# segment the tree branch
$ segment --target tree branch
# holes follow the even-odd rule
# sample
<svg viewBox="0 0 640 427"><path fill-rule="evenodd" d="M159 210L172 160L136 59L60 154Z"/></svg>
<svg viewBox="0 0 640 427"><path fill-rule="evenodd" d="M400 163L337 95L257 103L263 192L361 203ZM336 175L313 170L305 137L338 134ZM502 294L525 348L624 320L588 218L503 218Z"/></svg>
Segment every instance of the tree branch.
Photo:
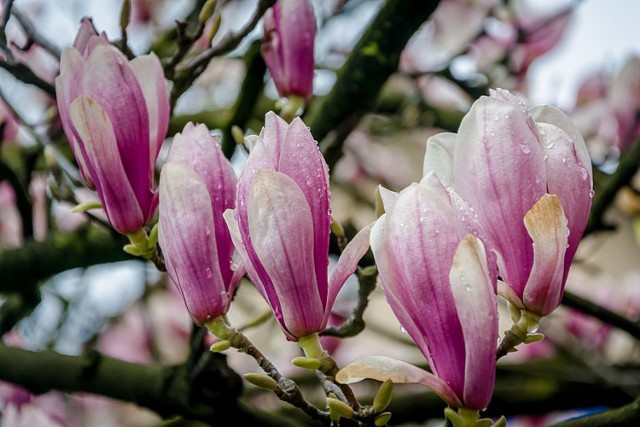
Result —
<svg viewBox="0 0 640 427"><path fill-rule="evenodd" d="M640 167L640 140L638 140L627 150L621 155L619 164L615 172L607 178L601 186L596 191L584 236L598 230L610 228L604 223L603 218L606 211L614 200L617 193L620 188L628 184Z"/></svg>
<svg viewBox="0 0 640 427"><path fill-rule="evenodd" d="M439 1L388 0L384 3L374 20L369 26L338 73L337 81L330 93L326 96L313 102L305 119L317 140L321 141L336 127L346 120L351 120L354 128L362 115L373 108L381 88L391 74L397 71L400 54L408 41L422 23L426 21L438 5ZM325 148L324 154L331 169L341 156L343 138Z"/></svg>
<svg viewBox="0 0 640 427"><path fill-rule="evenodd" d="M124 362L95 352L82 356L66 356L47 351L35 352L0 345L0 379L20 385L35 393L43 393L53 389L70 392L81 391L93 393L135 403L152 410L164 417L179 415L187 418L208 422L212 425L224 426L233 424L259 426L278 426L289 425L286 420L237 403L241 388L241 379L227 366L223 357L207 354L206 375L200 375L194 379L186 365L171 366L155 364L148 365Z"/></svg>
<svg viewBox="0 0 640 427"><path fill-rule="evenodd" d="M622 330L628 333L639 341L640 339L640 325L636 322L630 320L625 317L604 308L599 305L568 291L565 291L562 300L562 305L575 309Z"/></svg>
<svg viewBox="0 0 640 427"><path fill-rule="evenodd" d="M72 268L87 267L96 264L134 259L122 250L123 245L129 242L122 237L116 236L104 229L89 226L71 233L53 232L42 242L28 241L21 247L16 249L0 251L0 292L10 292L25 293L25 283L36 283L53 275Z"/></svg>
<svg viewBox="0 0 640 427"><path fill-rule="evenodd" d="M573 419L555 424L551 427L634 427L640 425L640 401L636 401L625 406L615 409L610 410L597 414Z"/></svg>

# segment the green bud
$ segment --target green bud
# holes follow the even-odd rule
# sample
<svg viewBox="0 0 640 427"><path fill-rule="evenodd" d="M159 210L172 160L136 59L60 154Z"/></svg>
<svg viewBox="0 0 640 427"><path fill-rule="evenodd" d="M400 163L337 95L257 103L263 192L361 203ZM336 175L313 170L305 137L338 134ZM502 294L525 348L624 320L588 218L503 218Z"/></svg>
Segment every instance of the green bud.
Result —
<svg viewBox="0 0 640 427"><path fill-rule="evenodd" d="M279 388L278 384L274 379L270 377L265 374L257 373L248 373L243 375L246 380L257 387L271 391L275 391Z"/></svg>
<svg viewBox="0 0 640 427"><path fill-rule="evenodd" d="M210 351L216 353L222 352L228 350L231 346L231 342L227 340L221 340L216 342L210 346Z"/></svg>
<svg viewBox="0 0 640 427"><path fill-rule="evenodd" d="M331 224L331 230L337 238L345 238L345 231L343 227L340 223L340 222L334 220Z"/></svg>
<svg viewBox="0 0 640 427"><path fill-rule="evenodd" d="M124 0L120 13L120 27L123 34L128 25L130 20L131 7L130 0Z"/></svg>
<svg viewBox="0 0 640 427"><path fill-rule="evenodd" d="M158 240L158 223L156 223L152 228L149 234L148 241L148 246L151 248L155 246L157 244Z"/></svg>
<svg viewBox="0 0 640 427"><path fill-rule="evenodd" d="M493 425L492 427L505 427L507 426L507 422L505 417L503 416L501 416Z"/></svg>
<svg viewBox="0 0 640 427"><path fill-rule="evenodd" d="M296 366L304 369L315 370L319 369L321 363L318 359L306 357L297 357L292 360L292 364Z"/></svg>
<svg viewBox="0 0 640 427"><path fill-rule="evenodd" d="M339 400L334 398L328 397L327 402L329 408L330 414L334 414L336 416L350 419L355 415L353 409L347 404Z"/></svg>
<svg viewBox="0 0 640 427"><path fill-rule="evenodd" d="M384 412L377 416L374 421L375 426L379 427L383 426L387 424L391 418L392 415L391 412Z"/></svg>
<svg viewBox="0 0 640 427"><path fill-rule="evenodd" d="M449 407L447 407L444 411L445 418L448 419L453 427L464 427L462 419L458 413L453 409Z"/></svg>
<svg viewBox="0 0 640 427"><path fill-rule="evenodd" d="M541 333L535 333L531 334L528 334L525 338L523 342L527 344L533 343L541 341L545 338L545 335Z"/></svg>
<svg viewBox="0 0 640 427"><path fill-rule="evenodd" d="M200 11L198 18L200 25L204 25L213 14L217 5L217 0L208 0L203 6L201 10Z"/></svg>
<svg viewBox="0 0 640 427"><path fill-rule="evenodd" d="M142 252L139 247L133 244L126 244L123 248L124 251L129 254L137 257L142 255Z"/></svg>
<svg viewBox="0 0 640 427"><path fill-rule="evenodd" d="M373 408L376 413L380 413L386 409L390 403L392 398L393 382L389 379L383 382L379 389L374 398L373 404Z"/></svg>
<svg viewBox="0 0 640 427"><path fill-rule="evenodd" d="M243 145L244 143L244 132L239 126L235 125L233 125L231 129L231 134L233 138L237 145Z"/></svg>
<svg viewBox="0 0 640 427"><path fill-rule="evenodd" d="M380 217L385 213L384 206L381 195L379 187L376 189L375 198L375 212L376 218Z"/></svg>
<svg viewBox="0 0 640 427"><path fill-rule="evenodd" d="M103 208L100 201L91 201L79 204L72 209L72 212L84 212L93 209L99 209Z"/></svg>
<svg viewBox="0 0 640 427"><path fill-rule="evenodd" d="M513 322L516 323L520 320L521 314L521 310L517 307L511 303L507 303L508 308Z"/></svg>
<svg viewBox="0 0 640 427"><path fill-rule="evenodd" d="M210 46L213 40L220 28L222 16L218 14L214 16L213 20L208 36L208 45Z"/></svg>

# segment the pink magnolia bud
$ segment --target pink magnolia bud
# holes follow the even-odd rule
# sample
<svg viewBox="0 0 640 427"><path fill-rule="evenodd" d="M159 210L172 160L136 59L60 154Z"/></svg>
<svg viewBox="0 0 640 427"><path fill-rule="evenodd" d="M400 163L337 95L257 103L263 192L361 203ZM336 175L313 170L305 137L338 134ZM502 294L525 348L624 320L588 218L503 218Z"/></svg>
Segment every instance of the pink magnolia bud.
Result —
<svg viewBox="0 0 640 427"><path fill-rule="evenodd" d="M153 189L154 165L168 126L169 107L165 81L161 65L154 53L138 57L130 61L118 50L109 44L104 37L96 34L89 21L84 20L73 46L66 48L61 55L60 74L56 79L56 93L61 121L84 180L89 187L95 188L108 218L114 228L124 234L134 232L146 224L154 214L157 203Z"/></svg>
<svg viewBox="0 0 640 427"><path fill-rule="evenodd" d="M291 95L298 95L306 100L312 95L313 89L314 55L314 42L316 31L316 25L312 7L309 0L278 0L276 4L265 13L264 20L264 37L262 49L262 54L280 96L287 97Z"/></svg>
<svg viewBox="0 0 640 427"><path fill-rule="evenodd" d="M566 115L554 107L542 106L530 109L520 100L507 91L499 89L476 101L461 123L458 134L442 134L429 140L424 171L433 170L471 205L477 216L472 220L482 225L486 235L485 243L496 253L499 274L507 286L503 290L509 300L518 307L540 315L547 315L555 309L560 302L569 268L586 225L592 197L592 180L591 161L582 137Z"/></svg>
<svg viewBox="0 0 640 427"><path fill-rule="evenodd" d="M446 189L434 173L430 173L418 184L413 184L398 194L383 190L382 194L386 212L376 223L371 234L371 245L387 300L398 319L426 358L435 377L424 383L435 390L450 406L484 409L490 401L495 381L496 343L498 332L497 298L495 276L488 267L486 254L481 240L467 233L467 227L462 220L465 209L460 199Z"/></svg>
<svg viewBox="0 0 640 427"><path fill-rule="evenodd" d="M271 307L288 338L294 340L319 332L326 326L330 312L338 292L368 248L369 227L362 230L345 249L332 275L328 278L328 254L331 217L329 201L330 197L327 166L308 127L297 117L290 125L270 111L265 118L265 126L259 137L254 137L254 145L238 183L237 206L235 212L228 210L225 215L234 242L252 281Z"/></svg>
<svg viewBox="0 0 640 427"><path fill-rule="evenodd" d="M225 157L217 143L204 125L195 126L189 122L181 133L174 137L170 152L161 174L159 192L159 240L169 275L179 288L191 317L196 324L202 325L227 312L232 295L244 273L243 269L232 270L233 245L223 217L224 211L235 207L236 178L230 163Z"/></svg>

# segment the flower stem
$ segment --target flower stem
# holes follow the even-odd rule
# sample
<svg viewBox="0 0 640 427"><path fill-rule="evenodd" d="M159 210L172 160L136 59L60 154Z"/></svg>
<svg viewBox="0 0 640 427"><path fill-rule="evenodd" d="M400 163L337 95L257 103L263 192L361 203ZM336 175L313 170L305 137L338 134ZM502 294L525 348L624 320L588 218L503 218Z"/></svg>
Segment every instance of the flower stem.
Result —
<svg viewBox="0 0 640 427"><path fill-rule="evenodd" d="M511 329L505 332L505 336L500 343L497 352L497 359L498 359L506 355L514 349L518 345L524 342L530 336L536 333L541 319L542 318L538 315L522 309L521 315L517 322L512 325Z"/></svg>
<svg viewBox="0 0 640 427"><path fill-rule="evenodd" d="M274 392L279 399L301 409L311 417L320 421L325 425L330 422L328 414L320 410L305 400L297 384L293 381L283 376L271 361L266 358L253 344L246 336L231 326L225 316L219 316L205 325L211 333L222 340L228 340L234 348L253 357L263 371L277 383L278 387Z"/></svg>

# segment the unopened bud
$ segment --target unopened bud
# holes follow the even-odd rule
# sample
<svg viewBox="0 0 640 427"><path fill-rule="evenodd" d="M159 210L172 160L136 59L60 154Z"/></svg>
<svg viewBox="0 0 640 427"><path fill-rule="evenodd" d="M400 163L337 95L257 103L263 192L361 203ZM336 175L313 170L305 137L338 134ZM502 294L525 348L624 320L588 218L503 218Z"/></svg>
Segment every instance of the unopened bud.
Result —
<svg viewBox="0 0 640 427"><path fill-rule="evenodd" d="M315 370L319 369L321 363L319 359L307 357L297 357L292 360L292 364L296 366L304 369Z"/></svg>
<svg viewBox="0 0 640 427"><path fill-rule="evenodd" d="M212 41L217 34L219 30L220 29L222 16L218 13L213 19L208 35L208 44L211 45Z"/></svg>
<svg viewBox="0 0 640 427"><path fill-rule="evenodd" d="M534 334L529 334L525 337L523 343L528 344L533 343L541 341L545 338L545 335L541 333L532 333Z"/></svg>
<svg viewBox="0 0 640 427"><path fill-rule="evenodd" d="M507 426L507 422L505 417L503 416L501 416L493 425L492 427L505 427Z"/></svg>
<svg viewBox="0 0 640 427"><path fill-rule="evenodd" d="M390 403L392 398L393 382L389 379L383 382L379 389L374 398L373 404L373 408L376 413L380 413L386 409Z"/></svg>
<svg viewBox="0 0 640 427"><path fill-rule="evenodd" d="M131 7L131 5L130 0L124 0L123 3L120 13L120 27L122 32L124 33L130 21Z"/></svg>
<svg viewBox="0 0 640 427"><path fill-rule="evenodd" d="M227 340L221 340L214 343L210 346L210 351L216 353L222 352L228 350L231 346L231 342Z"/></svg>
<svg viewBox="0 0 640 427"><path fill-rule="evenodd" d="M384 412L376 417L374 421L375 426L380 427L386 425L389 421L392 415L391 412Z"/></svg>
<svg viewBox="0 0 640 427"><path fill-rule="evenodd" d="M347 419L353 418L354 414L353 409L347 404L335 398L329 397L327 399L327 403L329 407L330 414L336 415L342 418L349 418Z"/></svg>
<svg viewBox="0 0 640 427"><path fill-rule="evenodd" d="M382 198L379 187L377 187L375 195L375 212L376 218L379 218L385 213L384 206Z"/></svg>
<svg viewBox="0 0 640 427"><path fill-rule="evenodd" d="M243 145L244 143L244 132L239 126L233 125L231 128L231 134L233 138L237 145Z"/></svg>
<svg viewBox="0 0 640 427"><path fill-rule="evenodd" d="M217 5L217 0L208 0L203 6L200 11L198 18L200 24L203 25L210 19L213 14Z"/></svg>
<svg viewBox="0 0 640 427"><path fill-rule="evenodd" d="M275 391L279 388L277 383L274 379L270 377L265 374L257 373L247 373L243 375L247 381L256 386L270 391Z"/></svg>

